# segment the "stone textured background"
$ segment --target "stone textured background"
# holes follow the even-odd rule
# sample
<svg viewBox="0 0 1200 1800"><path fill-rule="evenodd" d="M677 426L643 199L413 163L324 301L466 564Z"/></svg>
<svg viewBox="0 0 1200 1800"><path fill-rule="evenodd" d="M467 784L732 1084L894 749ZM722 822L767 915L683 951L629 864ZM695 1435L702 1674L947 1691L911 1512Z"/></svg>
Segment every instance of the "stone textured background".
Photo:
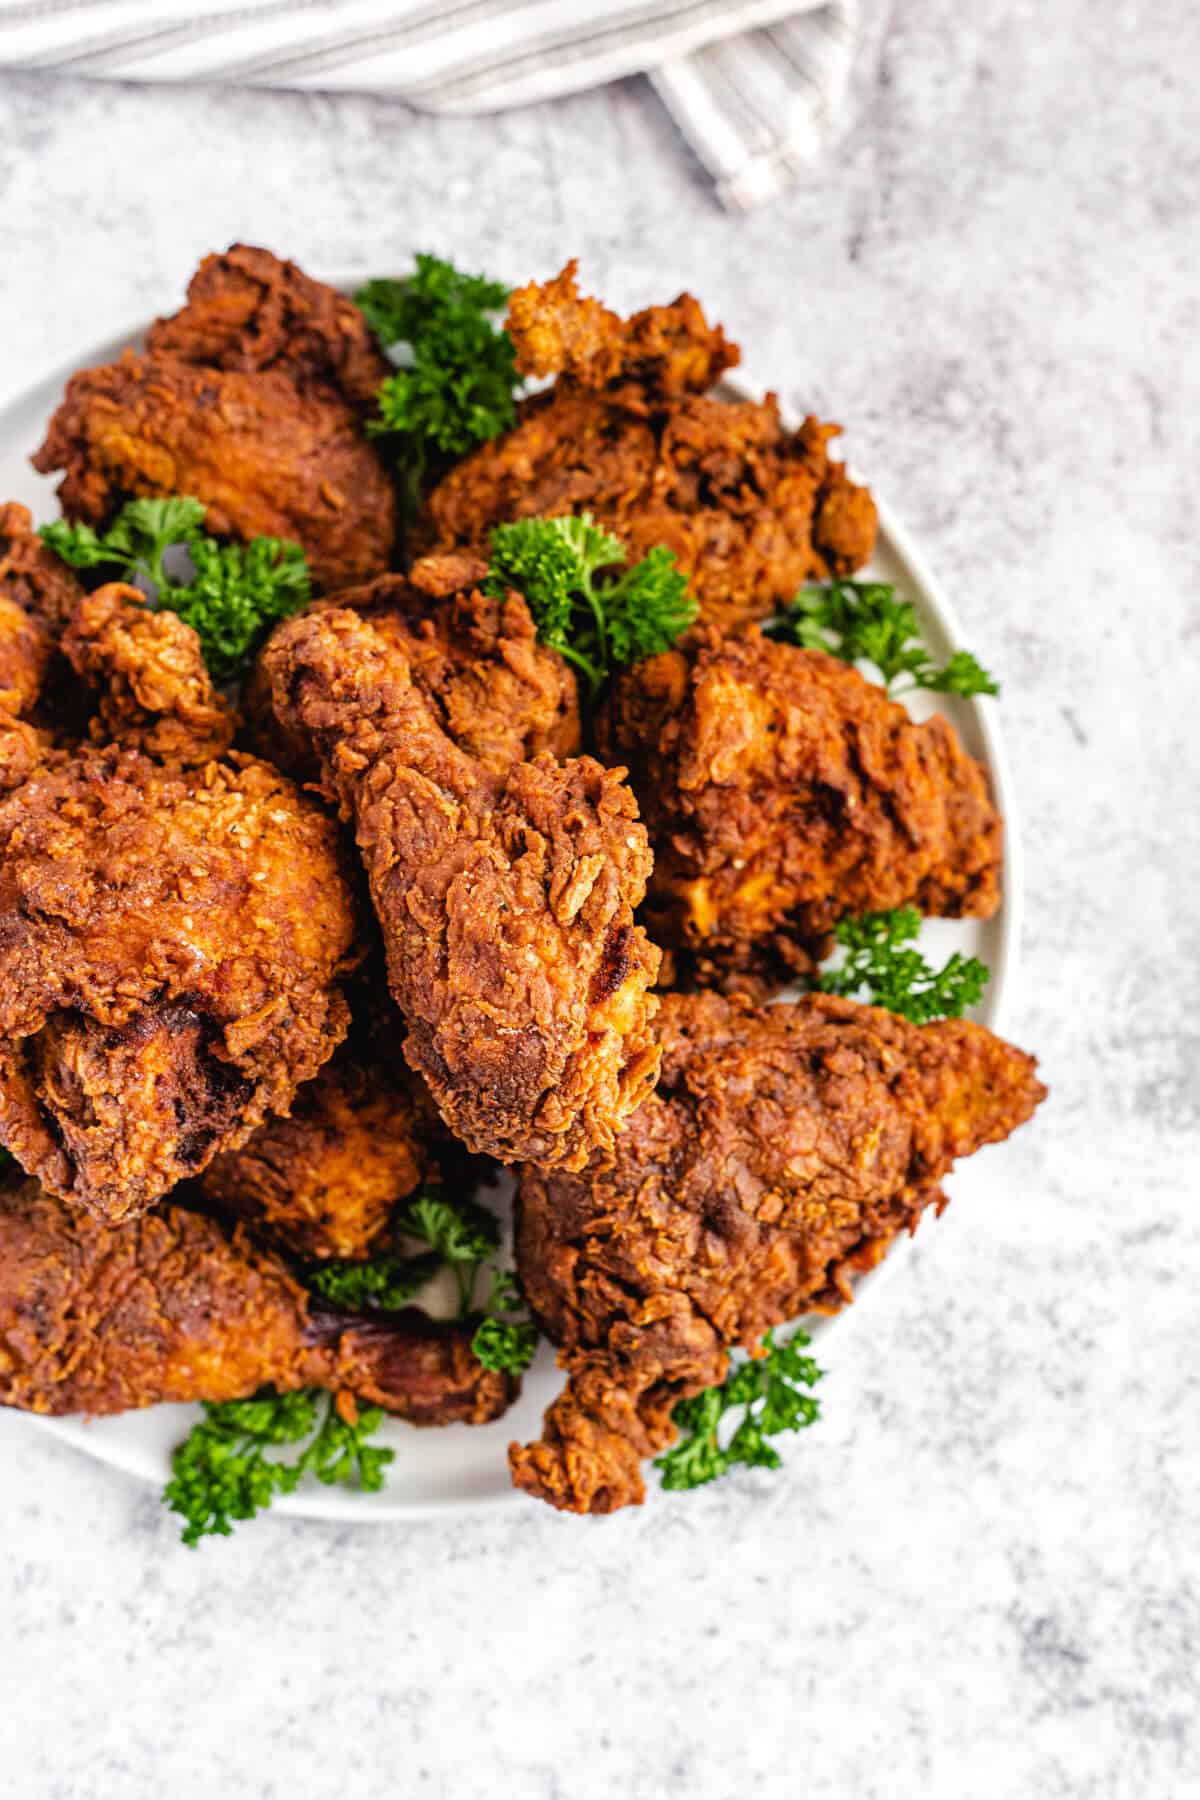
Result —
<svg viewBox="0 0 1200 1800"><path fill-rule="evenodd" d="M422 246L524 277L579 253L589 287L637 305L690 285L748 347L748 373L851 425L848 452L899 508L948 584L974 649L1004 676L1003 716L1024 816L1029 926L1010 1030L1041 1053L1054 1098L1031 1131L963 1172L951 1211L837 1350L822 1423L777 1476L757 1475L608 1522L578 1523L539 1510L398 1532L267 1521L189 1555L151 1493L0 1416L0 1794L86 1800L471 1796L471 1800L721 1800L748 1792L786 1800L1044 1800L1184 1796L1200 1790L1200 1372L1196 1325L1200 1223L1200 968L1197 708L1198 163L1194 108L1200 27L1188 2L983 6L906 0L864 59L854 117L838 151L781 205L740 220L722 215L648 89L638 82L510 117L441 123L358 98L143 90L0 76L0 393L142 315L170 307L200 251L245 236L317 265L383 269Z"/></svg>

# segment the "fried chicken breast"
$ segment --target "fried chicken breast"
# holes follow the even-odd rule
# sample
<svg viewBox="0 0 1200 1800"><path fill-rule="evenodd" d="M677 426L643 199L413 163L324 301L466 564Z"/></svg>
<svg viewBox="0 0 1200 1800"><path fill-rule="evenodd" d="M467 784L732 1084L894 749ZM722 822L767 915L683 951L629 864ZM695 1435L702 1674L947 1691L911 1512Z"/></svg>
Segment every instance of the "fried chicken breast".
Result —
<svg viewBox="0 0 1200 1800"><path fill-rule="evenodd" d="M560 764L548 753L503 768L468 754L443 729L399 638L354 611L331 607L298 617L278 628L263 654L277 712L286 729L307 735L320 759L327 787L351 818L383 934L392 992L407 1022L406 1057L425 1079L448 1126L471 1150L504 1160L581 1166L593 1148L610 1146L621 1121L652 1085L657 1060L648 1029L658 954L632 921L651 865L645 834L621 776L584 757Z"/></svg>
<svg viewBox="0 0 1200 1800"><path fill-rule="evenodd" d="M689 295L622 320L595 301L578 295L572 262L554 281L517 290L510 303L509 328L523 373L559 375L553 387L520 403L517 426L464 459L430 494L415 540L424 547L486 549L493 527L505 520L591 511L599 524L626 542L632 562L660 544L673 551L699 602L703 619L726 626L768 614L809 578L849 573L870 558L878 528L873 500L829 455L828 442L840 429L808 417L796 433L783 428L775 395L758 402L727 403L706 391L740 356Z"/></svg>
<svg viewBox="0 0 1200 1800"><path fill-rule="evenodd" d="M541 1440L509 1450L515 1485L565 1510L609 1512L644 1498L640 1462L673 1442L675 1403L723 1380L730 1346L755 1347L766 1329L810 1310L835 1310L851 1298L852 1275L877 1263L900 1231L912 1231L926 1207L946 1204L940 1185L955 1160L1008 1136L1045 1097L1032 1060L976 1024L950 1019L919 1028L888 1013L824 995L764 1008L711 994L665 996L657 1025L664 1057L659 1088L628 1121L609 1158L597 1158L582 1173L524 1171L518 1197L517 1258L522 1285L539 1321L559 1349L568 1384L547 1412Z"/></svg>
<svg viewBox="0 0 1200 1800"><path fill-rule="evenodd" d="M244 1231L227 1232L218 1222L172 1205L113 1231L28 1182L0 1188L0 1404L42 1414L112 1414L161 1402L222 1401L249 1397L267 1383L283 1392L314 1386L347 1391L419 1426L485 1422L502 1414L517 1391L511 1377L483 1369L471 1351L472 1322L436 1322L414 1308L378 1318L342 1313L311 1300L279 1259L253 1244Z"/></svg>
<svg viewBox="0 0 1200 1800"><path fill-rule="evenodd" d="M32 463L42 473L65 471L57 493L67 518L105 527L128 499L142 496L188 494L206 503L208 530L242 540L264 534L301 543L318 586L329 590L371 578L388 567L396 532L394 492L383 463L361 430L355 410L333 389L319 384L299 387L283 368L213 369L161 354L140 355L128 350L116 363L74 374Z"/></svg>
<svg viewBox="0 0 1200 1800"><path fill-rule="evenodd" d="M729 637L702 630L683 646L629 669L618 678L597 726L602 757L627 766L656 854L645 919L655 940L676 952L680 980L769 989L810 970L841 915L912 903L928 915L990 917L999 905L1003 831L983 767L967 755L948 721L939 714L919 725L879 687L833 657L770 639L748 628Z"/></svg>
<svg viewBox="0 0 1200 1800"><path fill-rule="evenodd" d="M287 1110L299 1085L312 1078L345 1034L348 1013L338 980L355 955L354 905L333 823L274 769L243 755L184 771L116 746L52 759L0 804L0 1141L49 1189L113 1224L144 1211L181 1178L201 1170L219 1150L241 1143L268 1113Z"/></svg>

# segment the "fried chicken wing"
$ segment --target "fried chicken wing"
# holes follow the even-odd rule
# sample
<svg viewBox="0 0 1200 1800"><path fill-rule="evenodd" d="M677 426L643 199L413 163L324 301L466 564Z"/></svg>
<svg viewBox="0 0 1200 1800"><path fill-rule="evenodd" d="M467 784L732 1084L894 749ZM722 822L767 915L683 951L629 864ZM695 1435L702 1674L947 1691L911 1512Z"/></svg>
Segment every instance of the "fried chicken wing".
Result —
<svg viewBox="0 0 1200 1800"><path fill-rule="evenodd" d="M185 763L202 763L222 754L232 742L236 724L234 712L214 690L195 631L170 610L150 611L137 587L113 582L81 598L61 641L63 652L76 672L98 695L98 709L89 729L93 740L142 750L154 758Z"/></svg>
<svg viewBox="0 0 1200 1800"><path fill-rule="evenodd" d="M509 1450L515 1485L565 1510L604 1513L644 1498L640 1462L673 1442L676 1402L724 1379L729 1346L755 1347L766 1329L810 1310L834 1310L852 1298L851 1276L877 1263L900 1231L912 1231L925 1208L946 1204L939 1186L956 1159L1009 1135L1045 1097L1033 1060L977 1025L955 1019L918 1028L886 1012L825 995L765 1008L711 994L665 996L657 1027L664 1051L660 1087L627 1122L611 1160L597 1159L582 1173L524 1171L518 1199L517 1264L528 1301L561 1353L568 1385L548 1410L541 1440Z"/></svg>
<svg viewBox="0 0 1200 1800"><path fill-rule="evenodd" d="M537 374L561 371L555 386L520 403L517 426L464 459L431 493L414 537L425 547L486 549L493 527L506 520L587 511L628 545L631 561L660 544L672 549L708 621L726 626L763 616L791 598L805 579L852 572L870 557L878 528L873 500L829 455L828 442L840 429L809 417L795 433L784 429L773 394L758 402L726 403L705 391L739 356L689 296L622 321L594 301L577 296L571 264L555 281L514 293L509 320L520 368Z"/></svg>
<svg viewBox="0 0 1200 1800"><path fill-rule="evenodd" d="M265 535L298 541L307 554L315 583L328 590L370 578L387 568L395 537L395 502L391 481L351 407L330 388L300 387L281 369L211 369L163 355L138 355L128 350L116 363L74 374L32 463L43 473L66 471L58 492L66 517L102 528L133 497L187 493L206 503L209 531L242 539Z"/></svg>
<svg viewBox="0 0 1200 1800"><path fill-rule="evenodd" d="M417 1425L484 1422L502 1414L516 1393L511 1377L483 1369L471 1350L471 1322L436 1322L414 1308L376 1319L339 1312L313 1302L274 1255L254 1246L248 1236L174 1204L114 1231L42 1191L31 1181L0 1190L0 1403L40 1414L112 1414L161 1402L222 1401L249 1397L264 1384L285 1392L311 1386L348 1391Z"/></svg>
<svg viewBox="0 0 1200 1800"><path fill-rule="evenodd" d="M272 369L286 372L301 388L332 387L360 412L372 408L379 385L393 372L359 309L335 289L310 278L295 264L258 247L235 243L226 253L205 256L188 285L186 305L177 313L154 323L146 337L149 351L210 368L244 372Z"/></svg>
<svg viewBox="0 0 1200 1800"><path fill-rule="evenodd" d="M655 940L677 952L680 979L770 987L811 969L839 916L911 903L930 915L989 917L999 904L1002 830L983 767L965 753L950 723L938 714L920 726L879 687L833 657L772 640L751 628L729 637L702 630L683 646L640 664L619 677L597 729L602 756L627 765L656 854L646 918Z"/></svg>
<svg viewBox="0 0 1200 1800"><path fill-rule="evenodd" d="M322 762L327 783L353 821L387 951L390 986L409 1028L404 1054L427 1082L445 1121L471 1150L512 1161L580 1166L593 1147L610 1145L619 1123L653 1083L656 1059L648 1028L658 955L632 920L651 865L646 838L621 775L583 757L560 765L549 753L503 768L469 755L444 732L400 642L352 610L326 609L293 619L277 629L263 656L284 727L307 734Z"/></svg>
<svg viewBox="0 0 1200 1800"><path fill-rule="evenodd" d="M407 575L388 575L314 605L317 610L331 606L357 611L406 655L413 680L445 733L469 755L498 770L546 751L559 758L575 754L581 741L577 681L564 659L538 641L536 628L523 597L511 591L501 600L481 590L487 565L471 557L449 555L418 560ZM259 664L248 700L256 744L287 772L308 777L316 773L311 748L304 735L287 732L271 706L269 685Z"/></svg>
<svg viewBox="0 0 1200 1800"><path fill-rule="evenodd" d="M269 1120L240 1148L218 1156L199 1179L199 1192L222 1212L240 1217L304 1260L367 1257L386 1234L396 1205L408 1198L435 1169L434 1147L441 1125L423 1081L377 1049L360 1043L340 1049L315 1079L300 1089L288 1116Z"/></svg>
<svg viewBox="0 0 1200 1800"><path fill-rule="evenodd" d="M201 1170L219 1150L241 1143L268 1113L286 1110L299 1084L312 1078L345 1034L348 1013L338 980L354 957L354 907L334 825L269 766L242 755L186 772L112 746L54 758L0 803L0 1140L43 1185L113 1224L141 1212L183 1177Z"/></svg>

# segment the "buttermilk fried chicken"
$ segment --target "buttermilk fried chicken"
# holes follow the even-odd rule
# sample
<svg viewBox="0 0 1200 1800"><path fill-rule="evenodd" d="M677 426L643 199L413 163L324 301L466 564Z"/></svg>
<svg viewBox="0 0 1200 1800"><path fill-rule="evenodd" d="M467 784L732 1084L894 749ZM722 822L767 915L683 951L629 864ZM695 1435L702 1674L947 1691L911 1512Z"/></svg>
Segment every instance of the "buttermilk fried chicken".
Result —
<svg viewBox="0 0 1200 1800"><path fill-rule="evenodd" d="M217 1157L199 1179L199 1192L221 1212L241 1218L303 1260L366 1258L387 1234L392 1214L435 1170L434 1145L441 1126L424 1082L378 1048L357 1043L342 1047L314 1080L300 1089L287 1117L267 1120L242 1147Z"/></svg>
<svg viewBox="0 0 1200 1800"><path fill-rule="evenodd" d="M386 946L391 989L408 1027L404 1055L426 1080L445 1121L470 1150L513 1161L581 1167L592 1148L609 1146L621 1121L652 1085L657 1061L648 1027L659 956L632 920L651 866L646 837L622 777L586 757L560 764L549 754L499 768L466 752L444 730L400 640L353 611L326 608L278 627L263 656L284 728L306 734L324 766L325 782L353 822Z"/></svg>
<svg viewBox="0 0 1200 1800"><path fill-rule="evenodd" d="M488 566L472 557L445 555L417 560L407 575L387 575L314 606L354 610L369 620L373 628L396 644L408 661L412 678L445 733L469 755L498 770L546 751L559 758L575 754L581 744L577 681L564 659L538 641L537 631L523 597L511 590L501 600L481 590ZM305 736L287 732L271 707L269 685L259 663L247 701L257 746L288 773L314 775L312 752Z"/></svg>
<svg viewBox="0 0 1200 1800"><path fill-rule="evenodd" d="M0 1140L43 1185L112 1224L142 1212L179 1180L202 1169L218 1151L242 1142L269 1112L286 1111L299 1084L312 1078L346 1032L347 1008L337 981L352 958L355 914L334 824L274 769L243 755L184 771L115 747L53 758L0 804Z"/></svg>
<svg viewBox="0 0 1200 1800"><path fill-rule="evenodd" d="M0 794L22 784L50 751L53 736L44 728L48 721L45 702L48 679L56 664L56 646L63 627L83 593L72 573L33 531L30 511L16 502L0 504Z"/></svg>
<svg viewBox="0 0 1200 1800"><path fill-rule="evenodd" d="M222 1401L249 1397L267 1383L284 1392L314 1386L352 1393L417 1425L484 1422L500 1416L516 1393L511 1377L483 1369L471 1350L472 1322L436 1322L414 1308L376 1319L334 1310L309 1298L277 1257L255 1246L241 1229L231 1233L211 1219L173 1205L112 1230L26 1181L0 1190L0 1403L40 1414L112 1414L161 1402Z"/></svg>
<svg viewBox="0 0 1200 1800"><path fill-rule="evenodd" d="M999 905L1002 828L983 767L967 755L948 721L939 715L919 725L881 689L833 657L770 639L750 628L730 637L699 630L687 643L620 675L597 726L602 756L628 766L656 856L646 914L652 936L676 954L679 979L764 990L808 971L828 947L828 935L841 915L913 904L929 915L989 917Z"/></svg>
<svg viewBox="0 0 1200 1800"><path fill-rule="evenodd" d="M247 372L275 369L286 373L301 387L330 386L363 413L373 406L378 387L392 372L360 310L335 289L312 279L293 262L281 260L265 249L236 243L226 253L206 255L188 284L186 305L177 313L154 323L146 337L149 351L211 368Z"/></svg>
<svg viewBox="0 0 1200 1800"><path fill-rule="evenodd" d="M62 651L83 682L98 692L97 711L89 727L92 739L141 750L163 761L200 764L228 750L236 727L235 713L213 688L196 632L171 610L150 611L141 592L131 585L112 583L81 597L62 639Z"/></svg>
<svg viewBox="0 0 1200 1800"><path fill-rule="evenodd" d="M30 511L18 502L0 503L0 595L43 624L52 638L56 639L74 612L82 589L72 570L45 545L33 526Z"/></svg>
<svg viewBox="0 0 1200 1800"><path fill-rule="evenodd" d="M829 455L827 442L839 429L809 417L795 433L784 429L773 394L758 402L727 403L704 392L739 356L689 295L624 321L575 291L572 264L555 281L514 293L508 318L520 368L529 373L559 373L555 386L520 403L517 426L464 459L430 494L415 536L421 545L486 550L494 526L515 518L589 512L627 545L631 562L661 544L673 551L707 620L728 625L766 615L811 578L850 573L870 557L878 526L873 500Z"/></svg>
<svg viewBox="0 0 1200 1800"><path fill-rule="evenodd" d="M169 356L126 352L116 363L75 373L32 463L43 473L65 471L58 493L66 517L100 528L108 525L126 501L141 496L188 494L206 503L208 531L245 540L260 535L296 540L306 552L315 584L328 590L370 578L387 568L395 536L394 492L387 472L347 402L329 387L300 387L281 369L211 369Z"/></svg>
<svg viewBox="0 0 1200 1800"><path fill-rule="evenodd" d="M1033 1060L976 1024L950 1019L919 1028L885 1012L825 995L765 1008L713 994L665 996L657 1026L663 1049L662 1081L618 1136L613 1159L596 1159L582 1174L523 1172L518 1199L517 1256L522 1285L539 1321L559 1348L568 1384L547 1412L541 1440L509 1449L515 1484L561 1509L604 1513L644 1498L640 1462L673 1442L676 1402L724 1380L729 1347L754 1348L767 1328L814 1309L833 1311L852 1297L851 1276L879 1261L898 1232L913 1230L924 1208L946 1204L939 1185L956 1159L1003 1138L1029 1117L1044 1095Z"/></svg>

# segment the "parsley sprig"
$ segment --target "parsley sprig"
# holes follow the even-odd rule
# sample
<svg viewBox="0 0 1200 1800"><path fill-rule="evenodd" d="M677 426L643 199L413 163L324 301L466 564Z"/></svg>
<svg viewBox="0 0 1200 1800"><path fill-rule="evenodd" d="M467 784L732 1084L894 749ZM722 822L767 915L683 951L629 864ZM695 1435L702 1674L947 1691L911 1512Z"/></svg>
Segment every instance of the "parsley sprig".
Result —
<svg viewBox="0 0 1200 1800"><path fill-rule="evenodd" d="M908 907L843 918L834 929L845 954L841 967L821 972L817 985L823 992L869 1001L920 1025L942 1017L958 1017L980 1000L990 973L983 961L954 952L941 968L936 970L914 946L922 921L915 908Z"/></svg>
<svg viewBox="0 0 1200 1800"><path fill-rule="evenodd" d="M313 1388L279 1395L269 1388L249 1400L204 1405L205 1418L172 1454L172 1478L164 1490L164 1501L184 1520L183 1543L194 1548L205 1535L230 1535L234 1522L253 1518L279 1494L291 1493L309 1473L325 1485L341 1484L372 1493L383 1486L384 1470L394 1459L394 1451L368 1442L384 1418L379 1408L339 1410L334 1396ZM301 1443L305 1447L291 1461L273 1453Z"/></svg>
<svg viewBox="0 0 1200 1800"><path fill-rule="evenodd" d="M777 1344L772 1330L763 1336L763 1356L738 1363L724 1382L676 1405L672 1416L682 1435L678 1443L656 1460L664 1489L678 1491L704 1486L739 1465L776 1469L782 1460L769 1438L810 1427L820 1416L820 1404L809 1391L823 1376L814 1359L803 1353L812 1340L799 1329L788 1340ZM730 1415L740 1415L730 1432Z"/></svg>
<svg viewBox="0 0 1200 1800"><path fill-rule="evenodd" d="M524 594L543 642L557 650L585 676L594 695L615 668L667 650L696 617L697 606L670 550L658 545L634 566L599 580L604 571L614 571L625 561L626 549L619 539L598 527L591 513L578 516L520 520L498 526L492 536L489 590L500 595L509 586Z"/></svg>
<svg viewBox="0 0 1200 1800"><path fill-rule="evenodd" d="M850 663L866 662L877 669L887 690L894 696L921 689L967 697L979 694L998 695L998 684L969 651L958 650L939 669L922 643L912 603L897 599L894 585L885 582L836 580L802 589L791 604L764 625L767 635L811 649L819 649Z"/></svg>
<svg viewBox="0 0 1200 1800"><path fill-rule="evenodd" d="M431 1253L406 1257L383 1253L365 1261L332 1260L309 1271L305 1279L309 1290L332 1305L348 1311L377 1310L398 1310L411 1301L421 1288L434 1278L442 1266L441 1256Z"/></svg>
<svg viewBox="0 0 1200 1800"><path fill-rule="evenodd" d="M104 534L87 525L57 521L41 528L43 542L74 569L110 569L147 590L150 605L174 611L197 632L207 667L217 682L236 680L273 624L304 607L311 595L311 580L305 555L297 543L264 536L241 543L221 543L203 531L206 505L190 496L128 501ZM190 580L179 581L166 569L167 552L178 545L185 548L192 572Z"/></svg>
<svg viewBox="0 0 1200 1800"><path fill-rule="evenodd" d="M507 286L483 276L465 275L448 262L428 254L418 254L414 275L403 279L374 279L358 290L354 299L380 343L399 366L378 391L376 415L368 421L368 431L383 440L403 476L409 510L414 508L430 463L463 456L479 443L510 428L515 421L515 394L520 385L511 338L494 320L510 295Z"/></svg>

